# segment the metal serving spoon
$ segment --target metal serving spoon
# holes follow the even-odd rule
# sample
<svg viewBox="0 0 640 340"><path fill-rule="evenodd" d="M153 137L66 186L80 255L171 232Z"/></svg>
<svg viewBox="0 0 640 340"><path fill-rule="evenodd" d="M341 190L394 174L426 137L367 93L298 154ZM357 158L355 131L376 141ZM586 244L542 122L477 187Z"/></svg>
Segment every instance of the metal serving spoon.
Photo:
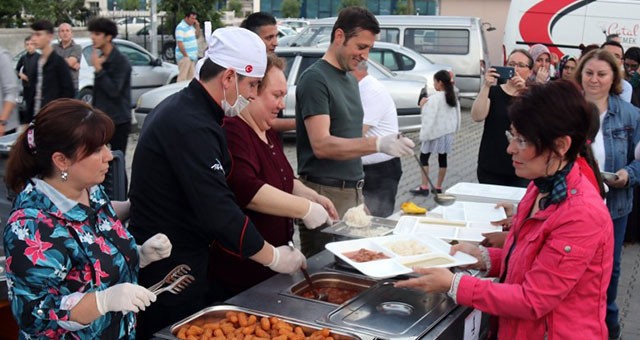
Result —
<svg viewBox="0 0 640 340"><path fill-rule="evenodd" d="M456 201L456 197L454 195L448 194L439 193L437 192L426 171L423 167L421 162L417 155L413 154L414 158L418 164L420 169L426 178L430 186L431 191L434 195L434 200L436 204L443 206L447 206L451 205Z"/></svg>
<svg viewBox="0 0 640 340"><path fill-rule="evenodd" d="M327 294L320 292L315 286L308 273L306 269L301 267L300 270L301 270L306 281L307 282L315 300L324 301L328 301L328 297ZM294 245L292 241L288 241L288 245L291 249L295 249Z"/></svg>

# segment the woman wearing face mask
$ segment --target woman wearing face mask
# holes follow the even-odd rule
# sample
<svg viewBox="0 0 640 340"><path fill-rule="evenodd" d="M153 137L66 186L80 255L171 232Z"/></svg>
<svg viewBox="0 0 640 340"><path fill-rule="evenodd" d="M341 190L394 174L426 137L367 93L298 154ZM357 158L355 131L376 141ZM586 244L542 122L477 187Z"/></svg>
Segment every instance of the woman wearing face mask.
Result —
<svg viewBox="0 0 640 340"><path fill-rule="evenodd" d="M504 131L509 128L510 123L507 114L507 109L513 99L526 89L526 80L531 74L531 69L534 61L526 50L516 49L509 55L507 66L515 68L515 75L503 84L497 85L499 74L492 67L485 73L485 82L472 106L471 113L472 119L477 122L484 122L484 129L479 150L477 174L479 183L525 187L529 181L516 176L510 157L505 151L507 144L504 138Z"/></svg>
<svg viewBox="0 0 640 340"><path fill-rule="evenodd" d="M227 135L228 145L233 161L233 167L227 179L238 204L252 221L266 241L275 246L287 245L292 239L294 231L293 219L301 219L306 228L313 229L323 224L339 218L335 209L330 200L307 187L295 178L293 171L284 153L276 132L271 129L271 124L277 117L278 112L284 108L284 99L287 93L287 85L283 70L283 61L274 54L268 54L265 75L258 89L258 95L238 116L226 119L223 126ZM234 295L276 274L270 269L252 261L244 260L234 256L214 245L209 253L217 261L210 261L210 279L224 288L229 297Z"/></svg>
<svg viewBox="0 0 640 340"><path fill-rule="evenodd" d="M622 92L620 65L612 53L602 49L590 52L583 57L576 71L576 79L581 84L584 91L585 98L596 105L600 114L601 128L592 144L593 150L601 171L614 172L617 176L617 180L605 182L609 188L606 199L610 214L613 220L615 241L613 270L607 296L607 322L610 338L619 338L620 330L617 306L615 302L620 271L620 261L623 241L626 229L628 216L632 209L633 197L633 187L638 185L640 181L640 161L635 160L633 151L640 140L640 114L637 108L621 99L618 95Z"/></svg>
<svg viewBox="0 0 640 340"><path fill-rule="evenodd" d="M550 70L551 64L551 54L549 50L545 45L539 44L535 44L530 47L529 53L534 61L534 65L532 69L532 73L529 77L528 82L532 83L537 83L542 84L548 82L550 79L551 74Z"/></svg>
<svg viewBox="0 0 640 340"><path fill-rule="evenodd" d="M464 242L451 247L451 253L462 251L472 255L478 260L474 267L488 271L487 276L500 277L499 282L458 274L442 268L413 268L422 277L396 282L395 287L410 287L438 293L447 293L459 304L472 307L498 317L497 339L606 339L607 331L604 320L606 292L612 266L611 254L613 246L612 223L604 203L596 189L584 176L575 161L580 150L585 145L590 124L591 106L583 99L575 84L561 80L542 85L535 85L513 103L509 110L512 125L505 133L509 142L507 150L513 161L517 175L532 181L519 205L503 248L483 248Z"/></svg>

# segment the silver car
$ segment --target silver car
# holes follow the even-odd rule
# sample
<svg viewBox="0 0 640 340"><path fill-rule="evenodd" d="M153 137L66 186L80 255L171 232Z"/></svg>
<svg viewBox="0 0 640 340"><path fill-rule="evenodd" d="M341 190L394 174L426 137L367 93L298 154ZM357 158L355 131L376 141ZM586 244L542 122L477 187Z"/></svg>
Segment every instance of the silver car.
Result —
<svg viewBox="0 0 640 340"><path fill-rule="evenodd" d="M419 130L420 126L420 109L417 104L420 93L425 87L424 79L414 80L412 76L408 79L400 75L395 75L382 66L369 59L369 73L380 81L389 90L397 107L399 127L402 132ZM286 60L285 76L287 77L288 89L288 94L285 99L286 107L283 113L285 118L295 118L295 94L297 81L304 70L316 61L321 58L326 49L315 47L286 47L276 49L276 54ZM164 86L149 92L140 97L135 110L137 122L141 128L147 114L165 98L187 86L189 81Z"/></svg>
<svg viewBox="0 0 640 340"><path fill-rule="evenodd" d="M164 62L154 57L147 51L135 43L119 39L114 39L113 42L120 52L128 58L132 67L131 82L131 97L132 101L131 106L134 107L140 95L150 90L176 81L178 73L178 68L176 65ZM81 63L79 75L79 91L77 97L86 102L91 103L93 98L93 92L94 70L92 63L93 46L90 38L74 38L75 43L81 46L83 55L81 59ZM23 50L14 57L14 66L26 51Z"/></svg>

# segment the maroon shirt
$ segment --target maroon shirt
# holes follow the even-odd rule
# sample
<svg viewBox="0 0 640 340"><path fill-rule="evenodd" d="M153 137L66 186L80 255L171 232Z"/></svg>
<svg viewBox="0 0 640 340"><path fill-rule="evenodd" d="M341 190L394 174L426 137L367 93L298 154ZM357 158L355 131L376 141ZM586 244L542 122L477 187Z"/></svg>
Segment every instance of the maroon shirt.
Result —
<svg viewBox="0 0 640 340"><path fill-rule="evenodd" d="M229 186L234 193L238 204L254 224L266 241L276 247L286 244L293 236L293 224L291 218L282 217L264 214L246 208L258 191L263 185L267 184L291 194L293 187L294 173L285 155L277 134L270 129L266 133L269 144L262 141L251 127L239 117L225 118L223 127L226 132L228 145L232 158L232 168L227 180ZM233 255L214 245L211 249L210 278L234 295L276 274L268 268L249 259L243 259Z"/></svg>

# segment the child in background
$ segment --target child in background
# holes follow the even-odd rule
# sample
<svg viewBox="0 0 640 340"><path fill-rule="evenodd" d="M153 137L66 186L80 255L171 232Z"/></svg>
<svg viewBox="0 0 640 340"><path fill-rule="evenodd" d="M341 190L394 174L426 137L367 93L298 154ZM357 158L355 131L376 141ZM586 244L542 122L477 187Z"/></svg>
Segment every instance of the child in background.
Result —
<svg viewBox="0 0 640 340"><path fill-rule="evenodd" d="M459 129L461 117L460 116L460 106L455 94L453 84L450 73L445 70L440 70L434 76L434 85L436 92L421 102L421 110L422 124L420 134L420 139L422 142L420 158L422 165L428 174L428 164L431 153L438 153L439 170L435 190L442 193L442 185L445 177L447 165L447 154L451 152L454 139L454 133ZM427 179L422 174L422 183L416 188L411 190L411 193L426 196L430 193Z"/></svg>

